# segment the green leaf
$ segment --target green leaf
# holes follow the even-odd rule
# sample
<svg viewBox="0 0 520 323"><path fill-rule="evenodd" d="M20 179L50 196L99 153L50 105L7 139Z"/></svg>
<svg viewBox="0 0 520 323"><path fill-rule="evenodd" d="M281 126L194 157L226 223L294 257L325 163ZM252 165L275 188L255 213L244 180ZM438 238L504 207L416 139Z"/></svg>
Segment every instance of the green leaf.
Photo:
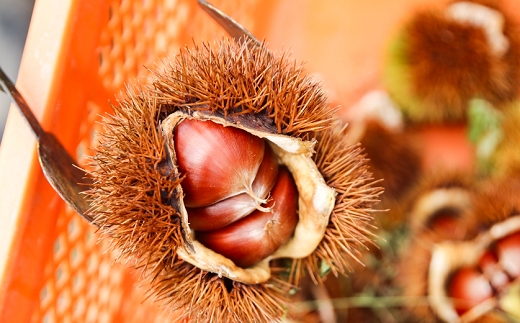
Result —
<svg viewBox="0 0 520 323"><path fill-rule="evenodd" d="M500 111L494 108L492 104L485 100L477 98L470 100L468 114L468 136L471 142L475 144L477 164L480 171L485 173L489 172L492 167L491 157L503 139L504 135L503 136L502 124L504 116Z"/></svg>
<svg viewBox="0 0 520 323"><path fill-rule="evenodd" d="M331 271L331 267L325 261L321 261L320 270L320 276L323 277L325 276Z"/></svg>

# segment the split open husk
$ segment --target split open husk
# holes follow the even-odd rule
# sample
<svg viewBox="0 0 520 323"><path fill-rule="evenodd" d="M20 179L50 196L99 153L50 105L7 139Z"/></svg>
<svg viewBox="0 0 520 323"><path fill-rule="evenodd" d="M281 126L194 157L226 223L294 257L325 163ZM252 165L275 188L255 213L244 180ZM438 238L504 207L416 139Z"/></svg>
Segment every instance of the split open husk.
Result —
<svg viewBox="0 0 520 323"><path fill-rule="evenodd" d="M193 119L211 121L229 127L236 127L268 141L281 162L288 167L295 180L299 192L298 213L299 220L294 233L290 240L273 254L252 267L244 268L237 266L229 259L207 248L196 240L194 234L189 225L188 214L181 198L178 203L186 239L183 246L178 247L177 252L180 258L201 269L244 283L255 284L265 282L270 278L269 262L274 259L281 258L303 258L309 256L316 248L323 238L335 201L335 191L327 185L311 157L315 141L305 141L285 135L273 134L248 128L238 124L231 123L220 117L195 112L190 115L182 112L173 112L161 124L162 133L165 137L172 167L176 167L176 154L174 146L174 128L185 119ZM182 197L182 184L178 189Z"/></svg>
<svg viewBox="0 0 520 323"><path fill-rule="evenodd" d="M270 53L264 48L239 44L225 39L184 50L155 69L151 78L146 84L129 88L112 114L103 120L104 132L100 134L99 145L91 162L93 186L87 193L93 201L90 213L103 236L111 240L120 257L141 270L151 294L182 318L195 322L279 322L288 305L289 292L303 275L310 275L315 282L319 282L326 268L335 275L346 273L357 260L359 249L373 241L371 213L381 191L375 184L360 146L349 143L347 129L335 115L336 109L330 107L320 84L312 80L303 68L288 58L286 53ZM292 239L271 256L252 268L238 268L231 262L199 244L190 229L182 198L182 175L177 171L172 143L175 124L183 118L207 119L229 126L238 127L267 140L275 151L281 163L286 164L296 181L300 196L299 207L300 220Z"/></svg>

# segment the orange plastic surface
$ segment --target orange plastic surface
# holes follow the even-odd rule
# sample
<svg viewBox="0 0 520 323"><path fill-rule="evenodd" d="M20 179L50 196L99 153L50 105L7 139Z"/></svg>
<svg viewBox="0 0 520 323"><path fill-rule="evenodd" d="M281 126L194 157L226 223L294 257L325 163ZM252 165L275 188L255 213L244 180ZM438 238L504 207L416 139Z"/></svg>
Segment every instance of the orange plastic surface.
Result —
<svg viewBox="0 0 520 323"><path fill-rule="evenodd" d="M165 322L170 318L145 299L146 288L140 288L136 273L131 267L116 263L105 243L98 243L95 230L66 206L51 188L44 177L37 161L34 138L18 112L11 109L0 153L0 308L0 322ZM151 66L161 58L176 53L182 46L223 37L224 33L197 5L195 0L71 0L65 1L37 0L17 85L46 130L52 131L81 163L94 145L99 115L108 111L108 99L113 100L126 83L147 75L146 66ZM357 0L353 1L291 0L216 0L212 3L236 19L260 39L265 39L272 51L291 50L296 61L307 62L307 69L321 79L335 102L348 106L355 101L367 90L380 87L378 79L386 46L397 25L418 5L426 5L424 0Z"/></svg>

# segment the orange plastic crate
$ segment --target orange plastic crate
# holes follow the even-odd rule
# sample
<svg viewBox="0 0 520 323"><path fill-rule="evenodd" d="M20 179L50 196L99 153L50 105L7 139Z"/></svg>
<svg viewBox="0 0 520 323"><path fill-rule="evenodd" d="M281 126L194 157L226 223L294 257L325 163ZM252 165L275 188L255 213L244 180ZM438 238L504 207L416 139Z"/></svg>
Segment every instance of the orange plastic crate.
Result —
<svg viewBox="0 0 520 323"><path fill-rule="evenodd" d="M37 0L35 7L17 85L45 129L54 133L81 165L95 142L96 121L108 110L108 104L124 87L125 82L135 82L135 78L146 76L146 66L151 67L161 58L174 54L183 46L224 37L224 32L198 6L195 0L71 0L67 1ZM37 161L34 137L17 110L11 109L0 153L0 322L163 322L171 319L149 301L145 301L146 288L139 288L138 272L116 262L104 243L99 243L95 229L68 208L48 184ZM269 49L276 51L289 48L297 61L307 62L308 71L319 74L334 101L348 106L369 89L381 87L378 80L388 39L411 8L425 2L421 0L363 1L334 1L308 0L296 2L288 0L214 0L213 4L236 19L260 39L267 39Z"/></svg>

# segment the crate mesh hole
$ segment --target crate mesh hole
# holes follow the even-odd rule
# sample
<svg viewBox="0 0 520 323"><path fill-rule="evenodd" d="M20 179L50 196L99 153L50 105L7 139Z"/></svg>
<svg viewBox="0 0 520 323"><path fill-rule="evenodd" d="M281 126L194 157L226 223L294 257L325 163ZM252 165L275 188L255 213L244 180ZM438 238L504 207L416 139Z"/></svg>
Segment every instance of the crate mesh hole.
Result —
<svg viewBox="0 0 520 323"><path fill-rule="evenodd" d="M57 258L59 258L63 253L64 252L63 247L63 243L61 239L59 238L55 240L53 247L54 256Z"/></svg>
<svg viewBox="0 0 520 323"><path fill-rule="evenodd" d="M45 304L48 303L50 297L49 293L48 286L45 286L41 289L40 294L40 302L41 304Z"/></svg>
<svg viewBox="0 0 520 323"><path fill-rule="evenodd" d="M79 298L75 300L73 308L73 317L77 319L82 318L84 318L83 317L85 313L86 307L84 298ZM77 320L78 322L80 321L78 320Z"/></svg>
<svg viewBox="0 0 520 323"><path fill-rule="evenodd" d="M62 313L68 312L71 304L71 299L69 291L66 289L59 294L57 304L57 312L60 314L64 314Z"/></svg>
<svg viewBox="0 0 520 323"><path fill-rule="evenodd" d="M51 313L47 313L44 317L42 321L44 323L51 323L55 322L55 321Z"/></svg>

